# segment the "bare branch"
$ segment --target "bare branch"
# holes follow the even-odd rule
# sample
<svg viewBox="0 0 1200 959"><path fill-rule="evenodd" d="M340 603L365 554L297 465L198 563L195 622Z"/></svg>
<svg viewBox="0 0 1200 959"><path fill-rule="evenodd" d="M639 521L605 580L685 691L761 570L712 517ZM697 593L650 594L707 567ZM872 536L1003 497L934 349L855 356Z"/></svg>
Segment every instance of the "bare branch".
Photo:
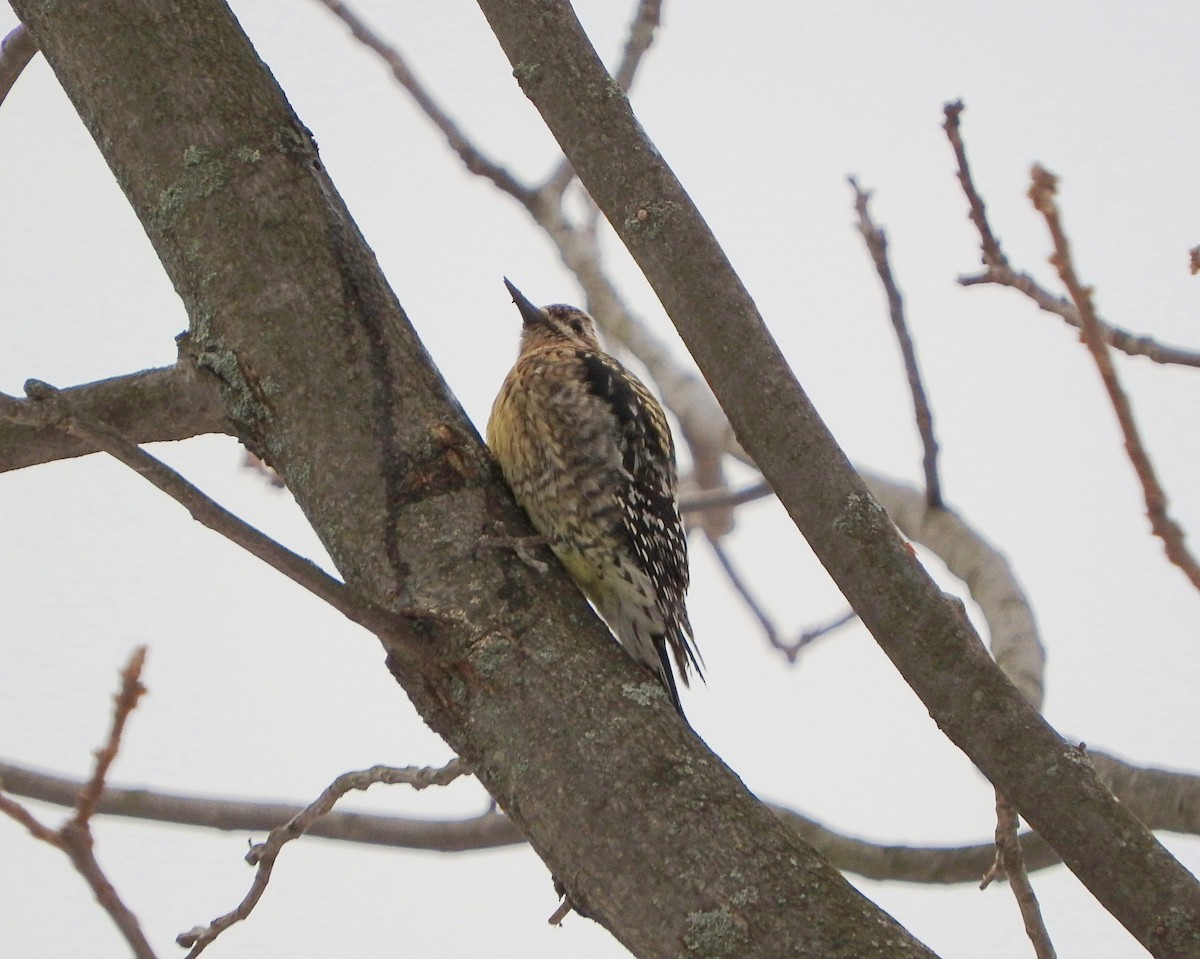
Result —
<svg viewBox="0 0 1200 959"><path fill-rule="evenodd" d="M38 50L35 39L24 25L20 24L9 33L0 43L0 105L4 101L16 81Z"/></svg>
<svg viewBox="0 0 1200 959"><path fill-rule="evenodd" d="M22 824L36 838L62 850L88 884L97 900L118 927L137 959L156 959L156 955L145 936L136 915L126 906L96 860L89 822L105 786L105 777L119 750L121 736L129 716L145 690L140 678L147 647L136 648L121 674L121 687L114 699L113 723L105 744L96 754L97 761L93 774L74 796L75 814L57 830L50 830L19 804L0 794L0 811Z"/></svg>
<svg viewBox="0 0 1200 959"><path fill-rule="evenodd" d="M613 72L613 79L627 94L631 89L638 70L653 41L661 20L662 0L640 0L638 7L631 25L620 63Z"/></svg>
<svg viewBox="0 0 1200 959"><path fill-rule="evenodd" d="M828 635L858 618L852 609L827 623L804 631L794 640L789 641L781 638L773 621L759 602L747 582L741 575L719 538L710 535L706 538L735 591L758 621L770 645L784 654L790 664L794 664L803 650L818 639Z"/></svg>
<svg viewBox="0 0 1200 959"><path fill-rule="evenodd" d="M55 846L60 845L59 837L56 831L47 827L38 820L23 806L0 792L0 811L24 827L30 834L34 838ZM0 779L0 788L6 787L7 783Z"/></svg>
<svg viewBox="0 0 1200 959"><path fill-rule="evenodd" d="M746 606L758 621L770 644L774 648L784 651L791 663L795 661L795 652L790 650L780 641L778 632L773 621L755 597L748 584L740 574L718 538L710 535L707 539L719 563L734 589Z"/></svg>
<svg viewBox="0 0 1200 959"><path fill-rule="evenodd" d="M774 812L826 855L837 868L871 878L927 883L974 883L987 866L994 844L962 847L897 847L842 835L789 808L773 805ZM519 844L525 841L511 821L493 810L466 820L422 820L362 813L332 812L308 828L307 836L353 843L455 853ZM305 807L283 803L180 796L141 788L131 789L106 786L95 809L97 813L242 833L265 832L299 815ZM1102 779L1139 818L1154 829L1200 836L1200 775L1136 766L1108 754L1089 751L1088 756ZM0 761L0 781L11 794L67 807L73 806L84 782ZM1027 867L1034 870L1057 864L1061 859L1034 833L1022 837ZM0 795L0 805L13 802Z"/></svg>
<svg viewBox="0 0 1200 959"><path fill-rule="evenodd" d="M253 846L246 856L247 862L257 866L255 877L247 894L234 909L203 927L197 927L178 936L176 942L181 946L191 948L185 959L194 959L225 930L248 917L266 890L275 862L285 844L303 835L320 819L329 813L340 798L352 790L364 790L377 783L409 785L418 790L434 785L446 785L467 772L467 767L456 758L440 769L414 767L400 768L379 766L340 775L307 807L282 825L275 827L264 842Z"/></svg>
<svg viewBox="0 0 1200 959"><path fill-rule="evenodd" d="M1029 273L1012 268L989 224L984 203L973 181L961 135L959 118L964 108L959 101L945 106L946 122L944 126L958 162L958 178L968 201L971 219L981 235L983 271L975 274L960 276L958 282L964 286L991 284L1009 287L1022 293L1044 311L1057 315L1075 328L1082 328L1079 312L1073 303L1046 290ZM1096 316L1105 341L1111 346L1129 355L1143 356L1156 363L1200 367L1200 352L1162 344L1147 336L1138 335L1110 324Z"/></svg>
<svg viewBox="0 0 1200 959"><path fill-rule="evenodd" d="M185 507L196 521L227 538L317 596L351 620L381 636L388 636L422 662L429 660L426 646L412 635L416 621L435 626L441 618L431 613L413 610L396 614L367 600L305 558L295 554L217 504L177 472L105 424L74 408L64 393L41 381L29 380L25 387L34 404L27 404L0 393L0 417L25 420L41 415L43 425L54 426L113 456Z"/></svg>
<svg viewBox="0 0 1200 959"><path fill-rule="evenodd" d="M1051 261L1069 292L1079 313L1084 340L1098 369L1121 428L1127 453L1142 486L1146 508L1153 532L1163 541L1167 558L1180 568L1196 588L1200 590L1200 564L1187 548L1183 528L1167 513L1167 498L1139 434L1128 398L1122 388L1105 340L1104 333L1093 309L1092 290L1079 281L1071 256L1070 247L1055 200L1057 178L1039 166L1034 165L1029 195L1035 207L1045 218L1055 249Z"/></svg>
<svg viewBox="0 0 1200 959"><path fill-rule="evenodd" d="M982 249L982 262L989 267L1007 266L1007 260L1002 251L998 240L992 231L986 213L985 205L974 185L960 131L960 117L965 105L961 100L944 105L945 118L944 129L955 153L958 164L958 178L967 198L970 210L970 217L981 237Z"/></svg>
<svg viewBox="0 0 1200 959"><path fill-rule="evenodd" d="M468 171L488 179L498 188L528 208L534 203L535 191L520 182L502 165L486 156L447 114L417 77L399 51L388 44L340 0L318 0L347 26L355 38L382 58L388 65L394 77L409 94L415 103L442 133L451 149L457 154Z"/></svg>
<svg viewBox="0 0 1200 959"><path fill-rule="evenodd" d="M96 754L96 765L92 776L78 795L74 820L75 825L86 828L95 810L96 803L103 791L107 774L118 753L121 739L127 721L146 689L139 680L145 662L147 647L141 646L136 648L121 675L121 688L114 698L113 722L107 742Z"/></svg>
<svg viewBox="0 0 1200 959"><path fill-rule="evenodd" d="M69 388L62 391L74 408L109 424L138 443L179 440L203 434L230 433L230 428L220 401L216 378L196 370L191 363L182 362L170 367L147 370ZM7 417L0 415L0 472L97 452L96 447L43 422L42 414L34 411L22 416L19 410L10 410ZM33 406L32 401L17 401L26 406Z"/></svg>
<svg viewBox="0 0 1200 959"><path fill-rule="evenodd" d="M1042 918L1040 908L1027 874L1018 833L1018 818L1016 810L998 791L996 797L997 824L996 829L996 863L983 879L980 888L985 888L995 878L1006 877L1015 897L1028 935L1033 945L1037 959L1055 959L1055 951Z"/></svg>
<svg viewBox="0 0 1200 959"><path fill-rule="evenodd" d="M857 615L852 608L823 623L809 627L801 632L793 646L798 652L810 645L817 640L828 636L847 625L857 620Z"/></svg>
<svg viewBox="0 0 1200 959"><path fill-rule="evenodd" d="M926 395L918 367L914 344L906 321L902 297L893 275L888 257L886 233L872 221L868 208L870 194L860 188L855 178L850 176L849 182L855 193L855 206L858 217L858 228L864 239L886 293L891 319L901 351L914 407L916 421L924 452L923 463L927 501L932 508L942 508L943 500L937 465L938 445L934 434L932 413Z"/></svg>

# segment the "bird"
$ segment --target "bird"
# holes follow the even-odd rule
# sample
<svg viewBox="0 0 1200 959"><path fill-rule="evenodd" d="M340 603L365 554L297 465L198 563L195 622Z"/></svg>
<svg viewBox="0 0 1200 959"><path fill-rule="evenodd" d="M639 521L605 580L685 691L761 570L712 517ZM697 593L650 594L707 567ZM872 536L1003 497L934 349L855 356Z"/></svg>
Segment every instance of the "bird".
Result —
<svg viewBox="0 0 1200 959"><path fill-rule="evenodd" d="M564 303L537 308L506 277L504 281L523 321L517 360L505 378L493 404L486 431L487 441L518 504L632 659L646 669L661 683L680 716L683 711L670 660L686 687L691 669L704 678L684 599L689 583L687 541L678 504L675 446L665 411L641 380L601 347L592 318L582 310Z"/></svg>

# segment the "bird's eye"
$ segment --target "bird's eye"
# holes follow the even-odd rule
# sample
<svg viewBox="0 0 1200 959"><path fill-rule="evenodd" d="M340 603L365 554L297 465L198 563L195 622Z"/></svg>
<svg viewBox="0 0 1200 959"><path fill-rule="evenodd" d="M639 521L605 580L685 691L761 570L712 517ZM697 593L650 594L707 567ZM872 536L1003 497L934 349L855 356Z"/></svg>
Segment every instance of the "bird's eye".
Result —
<svg viewBox="0 0 1200 959"><path fill-rule="evenodd" d="M584 336L585 328L584 321L578 317L573 317L567 322L573 332L577 335Z"/></svg>

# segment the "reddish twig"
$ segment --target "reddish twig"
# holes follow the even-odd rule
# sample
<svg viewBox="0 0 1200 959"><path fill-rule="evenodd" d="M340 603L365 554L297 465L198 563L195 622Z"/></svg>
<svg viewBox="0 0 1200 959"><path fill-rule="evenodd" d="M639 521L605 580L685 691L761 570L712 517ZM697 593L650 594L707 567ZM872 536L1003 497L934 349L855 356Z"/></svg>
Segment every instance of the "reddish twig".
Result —
<svg viewBox="0 0 1200 959"><path fill-rule="evenodd" d="M302 836L316 822L328 813L348 791L363 790L376 783L406 784L417 790L434 785L445 785L469 771L457 758L441 768L377 766L340 775L307 807L288 821L272 830L265 841L253 846L245 857L247 862L257 867L250 889L240 903L232 910L208 924L180 934L175 940L180 946L191 948L185 959L194 959L225 930L248 917L264 894L279 853L287 843Z"/></svg>
<svg viewBox="0 0 1200 959"><path fill-rule="evenodd" d="M997 822L995 835L996 851L996 860L981 882L980 889L985 889L994 879L1006 877L1016 900L1028 936L1033 945L1037 959L1055 959L1055 951L1042 918L1040 907L1027 873L1018 833L1018 817L1016 811L1003 795L997 792L996 797Z"/></svg>
<svg viewBox="0 0 1200 959"><path fill-rule="evenodd" d="M136 648L121 675L122 681L121 689L116 696L112 727L105 746L96 753L96 765L92 776L80 792L76 802L75 825L84 826L90 821L104 788L108 772L117 755L126 722L146 689L140 682L140 675L144 665L147 650L145 646Z"/></svg>
<svg viewBox="0 0 1200 959"><path fill-rule="evenodd" d="M870 193L861 189L855 177L850 177L849 182L855 193L855 207L858 217L858 228L865 241L887 296L890 316L901 351L913 402L916 421L923 448L923 465L927 503L931 508L940 509L944 505L937 465L938 445L934 434L932 414L918 367L914 343L908 328L901 294L890 267L886 233L872 221L868 208Z"/></svg>
<svg viewBox="0 0 1200 959"><path fill-rule="evenodd" d="M978 273L960 276L958 282L964 287L989 284L1009 287L1023 294L1042 310L1057 315L1073 327L1080 328L1082 323L1078 309L1070 300L1050 293L1027 272L1014 269L1009 263L989 223L984 203L973 181L960 131L960 115L965 107L959 101L945 105L946 120L944 128L956 156L958 167L957 175L969 205L971 219L980 234L984 270ZM1159 343L1150 337L1136 334L1108 323L1096 316L1103 337L1110 346L1129 355L1143 356L1155 363L1200 367L1200 352Z"/></svg>
<svg viewBox="0 0 1200 959"><path fill-rule="evenodd" d="M1055 200L1057 178L1039 166L1034 165L1029 195L1035 207L1046 221L1055 249L1050 260L1071 296L1079 313L1083 338L1095 362L1121 428L1127 453L1141 484L1148 517L1154 534L1162 539L1168 559L1182 570L1196 588L1200 590L1200 564L1187 548L1183 528L1167 513L1167 498L1138 432L1130 402L1122 388L1092 303L1092 290L1078 279L1071 256L1070 248Z"/></svg>
<svg viewBox="0 0 1200 959"><path fill-rule="evenodd" d="M97 900L113 920L138 959L156 959L156 955L145 936L136 915L124 904L115 888L105 875L94 854L94 841L90 828L90 820L105 785L105 777L117 755L126 722L145 690L140 678L146 655L146 646L136 648L121 674L121 687L114 699L113 722L105 744L96 752L96 764L92 775L79 792L75 802L75 814L56 831L47 827L22 806L6 796L0 795L0 811L24 826L33 837L56 847L65 853L92 890Z"/></svg>

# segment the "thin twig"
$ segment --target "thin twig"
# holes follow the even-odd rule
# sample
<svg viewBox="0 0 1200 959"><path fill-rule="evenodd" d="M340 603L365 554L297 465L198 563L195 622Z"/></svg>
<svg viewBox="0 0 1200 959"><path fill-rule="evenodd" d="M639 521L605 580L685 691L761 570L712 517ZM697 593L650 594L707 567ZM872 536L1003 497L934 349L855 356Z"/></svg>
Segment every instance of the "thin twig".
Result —
<svg viewBox="0 0 1200 959"><path fill-rule="evenodd" d="M1004 254L988 220L984 203L973 181L960 131L960 116L964 108L959 101L945 105L946 122L944 128L956 156L958 167L957 175L969 205L971 219L980 234L984 269L978 273L960 276L957 281L964 287L989 284L1009 287L1023 294L1042 310L1058 316L1075 328L1081 328L1080 313L1070 300L1050 293L1027 272L1014 269ZM1155 363L1200 367L1200 352L1159 343L1151 337L1136 334L1110 324L1096 316L1105 341L1114 348L1129 355L1143 356Z"/></svg>
<svg viewBox="0 0 1200 959"><path fill-rule="evenodd" d="M792 652L793 661L803 649L817 640L826 637L858 619L857 612L850 608L841 614L822 624L810 627L801 632L798 637L787 649Z"/></svg>
<svg viewBox="0 0 1200 959"><path fill-rule="evenodd" d="M0 104L2 104L18 78L38 51L38 46L32 34L23 24L19 24L0 41Z"/></svg>
<svg viewBox="0 0 1200 959"><path fill-rule="evenodd" d="M1127 453L1142 486L1147 513L1153 533L1162 540L1169 560L1182 570L1196 588L1200 590L1200 564L1187 548L1183 528L1167 513L1167 498L1137 429L1130 402L1122 388L1092 303L1092 290L1078 279L1071 256L1070 247L1055 200L1057 178L1039 166L1034 165L1029 195L1035 207L1045 218L1055 249L1051 261L1069 292L1079 312L1084 340L1098 369L1121 428Z"/></svg>
<svg viewBox="0 0 1200 959"><path fill-rule="evenodd" d="M708 536L707 539L719 563L732 585L747 607L758 621L772 647L783 650L785 645L780 641L778 632L771 618L762 607L740 574L718 538L714 536Z"/></svg>
<svg viewBox="0 0 1200 959"><path fill-rule="evenodd" d="M60 849L70 858L75 868L88 884L97 900L118 927L137 959L156 959L156 955L145 936L136 915L126 906L94 856L94 840L89 826L97 802L105 787L105 777L119 751L121 737L128 718L145 690L140 678L146 655L146 646L136 648L121 673L121 688L114 698L113 722L104 746L96 754L96 764L92 775L80 790L75 800L75 814L56 830L49 829L23 807L6 796L0 795L0 811L21 824L36 838Z"/></svg>
<svg viewBox="0 0 1200 959"><path fill-rule="evenodd" d="M954 151L958 165L958 178L969 204L970 217L981 237L983 265L990 267L1007 266L1007 260L992 230L986 214L986 207L973 182L960 131L960 117L965 105L960 100L944 105L945 122L943 127Z"/></svg>
<svg viewBox="0 0 1200 959"><path fill-rule="evenodd" d="M1033 945L1037 959L1055 959L1055 951L1042 918L1040 907L1027 873L1018 832L1018 817L1015 809L1002 794L997 791L996 796L997 825L995 834L996 852L996 861L981 882L980 888L984 890L994 879L1006 877L1016 900L1028 937Z"/></svg>
<svg viewBox="0 0 1200 959"><path fill-rule="evenodd" d="M730 583L759 623L770 645L784 654L790 664L795 664L801 651L818 639L828 635L855 619L857 614L852 610L823 625L803 631L794 642L782 639L773 621L759 602L717 537L710 535L706 537Z"/></svg>
<svg viewBox="0 0 1200 959"><path fill-rule="evenodd" d="M113 723L105 746L96 753L96 765L92 776L78 795L74 822L84 828L91 819L100 796L103 791L108 772L116 758L126 722L146 689L140 682L140 676L145 662L147 647L141 646L135 649L121 675L122 681L121 689L114 699Z"/></svg>
<svg viewBox="0 0 1200 959"><path fill-rule="evenodd" d="M914 407L914 413L923 448L923 465L927 503L931 508L940 509L944 504L938 470L938 446L934 432L932 415L918 367L914 343L907 324L902 297L890 266L886 234L873 222L868 209L870 193L861 189L856 179L850 176L849 182L855 193L855 207L858 217L858 228L864 239L886 293L890 316L901 351Z"/></svg>
<svg viewBox="0 0 1200 959"><path fill-rule="evenodd" d="M528 207L534 203L535 191L519 181L502 165L488 157L473 143L450 117L416 76L400 52L387 43L340 0L318 0L348 27L355 39L370 49L386 62L394 77L409 94L417 105L440 131L469 172L486 178L501 190Z"/></svg>
<svg viewBox="0 0 1200 959"><path fill-rule="evenodd" d="M43 381L29 380L25 387L30 398L38 401L34 409L0 393L0 416L29 417L41 404L46 424L53 424L116 458L185 507L195 520L238 545L328 603L352 621L389 640L422 662L429 663L427 643L414 635L414 624L437 625L445 618L422 610L405 610L394 613L368 600L306 559L285 548L213 501L178 473L107 425L75 409L61 392Z"/></svg>
<svg viewBox="0 0 1200 959"><path fill-rule="evenodd" d="M195 928L179 935L175 940L179 945L190 949L185 959L194 959L225 930L248 917L264 894L279 853L287 843L305 834L312 825L328 813L348 791L364 790L377 783L392 784L406 784L418 790L434 785L446 785L468 772L467 767L456 758L442 768L414 767L399 768L379 766L340 775L307 807L287 822L273 829L263 843L255 844L246 855L247 862L257 867L250 889L237 907L204 926Z"/></svg>
<svg viewBox="0 0 1200 959"><path fill-rule="evenodd" d="M960 285L966 287L991 284L1011 288L1023 294L1041 310L1058 316L1077 330L1081 328L1079 313L1073 303L1046 290L1028 272L1015 270L1007 266L990 268L976 274L961 275L958 279ZM1141 356L1155 363L1200 368L1200 352L1161 343L1151 337L1134 333L1103 321L1097 316L1105 340L1111 347L1131 356Z"/></svg>

